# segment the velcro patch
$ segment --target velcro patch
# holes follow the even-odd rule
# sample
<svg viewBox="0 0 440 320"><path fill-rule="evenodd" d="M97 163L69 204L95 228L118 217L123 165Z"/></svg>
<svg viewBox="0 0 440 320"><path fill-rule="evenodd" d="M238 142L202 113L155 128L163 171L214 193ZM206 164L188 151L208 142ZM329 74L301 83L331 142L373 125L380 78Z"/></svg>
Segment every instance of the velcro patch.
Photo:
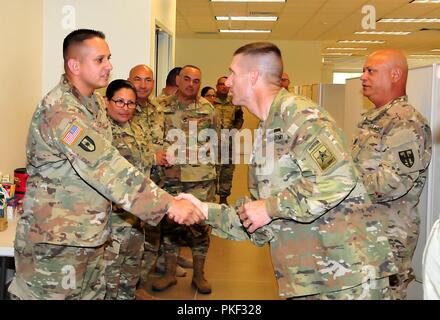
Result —
<svg viewBox="0 0 440 320"><path fill-rule="evenodd" d="M316 140L308 147L307 151L311 157L319 167L322 171L324 171L330 167L337 162L337 161L336 157L328 147L318 139L314 139Z"/></svg>
<svg viewBox="0 0 440 320"><path fill-rule="evenodd" d="M83 131L83 127L82 129L77 123L72 123L68 128L65 134L63 135L62 142L69 146L72 146L78 139Z"/></svg>
<svg viewBox="0 0 440 320"><path fill-rule="evenodd" d="M399 156L400 160L405 166L409 168L413 167L415 160L414 154L411 148L407 150L399 151Z"/></svg>

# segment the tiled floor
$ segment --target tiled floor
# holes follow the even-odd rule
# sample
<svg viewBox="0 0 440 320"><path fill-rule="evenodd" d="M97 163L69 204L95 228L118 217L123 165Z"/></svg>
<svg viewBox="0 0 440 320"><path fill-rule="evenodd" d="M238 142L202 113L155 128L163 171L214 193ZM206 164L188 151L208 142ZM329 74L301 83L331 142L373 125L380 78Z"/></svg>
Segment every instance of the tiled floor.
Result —
<svg viewBox="0 0 440 320"><path fill-rule="evenodd" d="M271 263L268 245L260 248L247 241L229 241L211 235L211 243L208 254L205 269L205 276L212 286L212 294L201 294L191 287L192 269L185 269L189 272L185 278L178 277L178 284L160 292L151 291L151 281L159 275L153 273L147 286L149 294L162 299L171 299L222 300L226 299L235 300L241 299L245 300L250 299L272 300L279 299L277 292L277 286ZM247 165L237 165L234 175L232 194L228 200L232 205L238 197L248 194L247 187ZM180 252L187 257L191 257L191 250L185 247Z"/></svg>

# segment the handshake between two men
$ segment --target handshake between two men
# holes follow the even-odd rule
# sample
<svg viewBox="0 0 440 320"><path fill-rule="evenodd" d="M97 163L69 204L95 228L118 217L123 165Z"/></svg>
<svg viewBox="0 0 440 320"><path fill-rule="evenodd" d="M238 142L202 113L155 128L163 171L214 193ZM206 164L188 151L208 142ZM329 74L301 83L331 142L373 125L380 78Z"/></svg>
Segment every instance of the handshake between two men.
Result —
<svg viewBox="0 0 440 320"><path fill-rule="evenodd" d="M202 222L208 218L208 203L201 201L191 194L182 193L176 196L168 211L168 218L180 224L190 225ZM259 228L271 222L271 218L267 212L264 200L258 200L256 201L250 201L245 203L238 208L237 213L243 226L247 229L248 232L252 233Z"/></svg>

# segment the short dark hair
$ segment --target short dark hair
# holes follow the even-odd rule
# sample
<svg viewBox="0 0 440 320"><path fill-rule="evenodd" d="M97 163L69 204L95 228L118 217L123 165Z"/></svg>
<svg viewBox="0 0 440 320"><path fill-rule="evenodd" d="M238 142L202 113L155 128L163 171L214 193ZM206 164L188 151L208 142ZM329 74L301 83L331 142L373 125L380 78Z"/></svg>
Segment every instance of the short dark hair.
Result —
<svg viewBox="0 0 440 320"><path fill-rule="evenodd" d="M65 61L67 60L68 52L71 46L77 44L82 43L83 41L97 37L105 40L105 36L103 32L89 29L78 29L73 31L64 38L63 45L63 57Z"/></svg>
<svg viewBox="0 0 440 320"><path fill-rule="evenodd" d="M225 76L222 76L217 79L217 85L219 81L219 80L223 79L227 79L229 77Z"/></svg>
<svg viewBox="0 0 440 320"><path fill-rule="evenodd" d="M210 89L211 91L211 89L215 91L215 89L209 86L206 86L202 88L201 92L201 96L204 97L205 97L205 96Z"/></svg>
<svg viewBox="0 0 440 320"><path fill-rule="evenodd" d="M275 81L279 84L280 79L283 71L283 62L281 52L279 48L275 44L268 42L253 42L255 43L250 43L241 47L235 51L234 56L240 54L244 56L249 56L254 58L263 57L268 57L270 56L274 58L272 63L261 65L269 79L270 78L272 82Z"/></svg>
<svg viewBox="0 0 440 320"><path fill-rule="evenodd" d="M180 72L182 68L180 67L176 67L172 69L171 69L168 74L166 80L166 86L174 86L174 88L177 84L176 83L176 77Z"/></svg>
<svg viewBox="0 0 440 320"><path fill-rule="evenodd" d="M106 96L108 100L112 99L115 93L116 92L123 88L130 89L133 91L137 100L137 95L135 87L128 81L123 79L116 79L111 82L108 86L106 90L105 96Z"/></svg>
<svg viewBox="0 0 440 320"><path fill-rule="evenodd" d="M247 55L255 55L274 54L280 58L281 60L281 52L279 48L274 44L269 42L253 42L255 43L250 43L241 47L234 52L234 55L240 54Z"/></svg>

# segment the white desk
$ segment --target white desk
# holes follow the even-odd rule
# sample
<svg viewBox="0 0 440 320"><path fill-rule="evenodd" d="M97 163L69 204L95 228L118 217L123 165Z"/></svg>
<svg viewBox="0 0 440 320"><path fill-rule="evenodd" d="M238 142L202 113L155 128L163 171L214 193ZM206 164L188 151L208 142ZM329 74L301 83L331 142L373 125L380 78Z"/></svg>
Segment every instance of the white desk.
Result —
<svg viewBox="0 0 440 320"><path fill-rule="evenodd" d="M3 257L13 257L14 255L14 242L16 229L18 218L16 218L12 220L8 220L8 228L0 233L0 256Z"/></svg>
<svg viewBox="0 0 440 320"><path fill-rule="evenodd" d="M12 220L8 220L8 228L0 233L0 300L4 300L5 289L6 281L6 274L7 270L6 267L7 257L14 257L14 242L18 217Z"/></svg>

